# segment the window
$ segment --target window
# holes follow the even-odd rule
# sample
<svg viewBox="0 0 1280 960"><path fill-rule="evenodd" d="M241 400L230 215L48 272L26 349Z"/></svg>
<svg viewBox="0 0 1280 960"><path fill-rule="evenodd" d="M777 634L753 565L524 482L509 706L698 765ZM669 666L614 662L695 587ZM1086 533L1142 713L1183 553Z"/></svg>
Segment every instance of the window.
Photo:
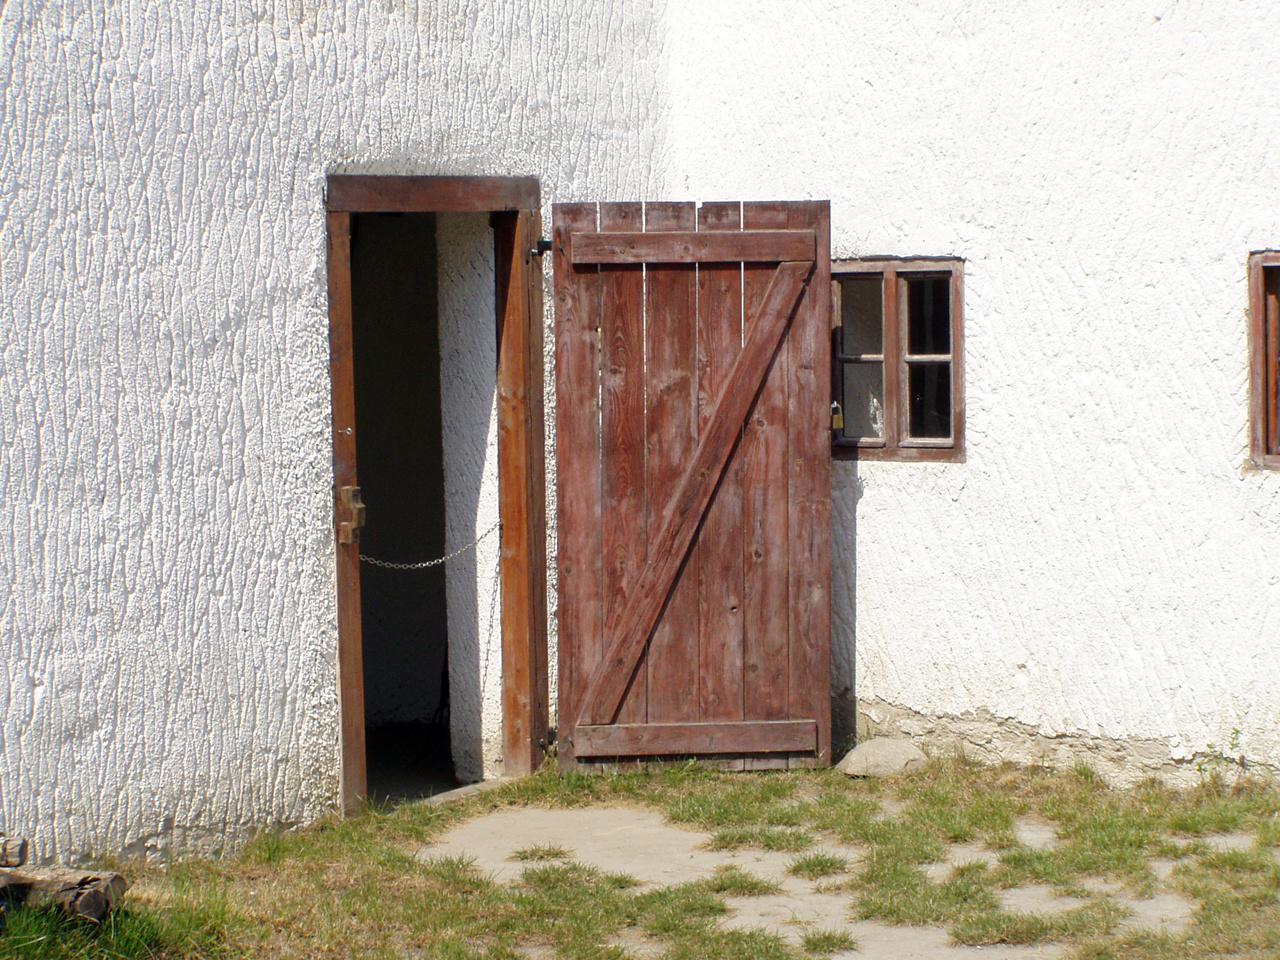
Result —
<svg viewBox="0 0 1280 960"><path fill-rule="evenodd" d="M838 458L959 461L963 459L964 409L963 399L962 260L951 258L898 260L874 259L833 263L833 399L844 422L833 421L833 452Z"/></svg>
<svg viewBox="0 0 1280 960"><path fill-rule="evenodd" d="M1266 467L1280 468L1280 399L1276 388L1280 375L1280 252L1268 251L1251 254L1249 262L1250 312L1250 387L1251 453L1254 462Z"/></svg>

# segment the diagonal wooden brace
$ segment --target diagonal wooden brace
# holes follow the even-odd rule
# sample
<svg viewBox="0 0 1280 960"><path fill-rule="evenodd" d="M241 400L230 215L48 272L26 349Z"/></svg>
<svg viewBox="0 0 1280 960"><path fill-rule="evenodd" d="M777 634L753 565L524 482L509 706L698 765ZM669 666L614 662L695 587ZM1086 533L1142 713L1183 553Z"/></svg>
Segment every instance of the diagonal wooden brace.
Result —
<svg viewBox="0 0 1280 960"><path fill-rule="evenodd" d="M756 314L747 325L748 336L712 408L707 428L699 440L692 462L676 485L675 493L664 508L658 534L649 544L648 560L614 627L605 633L613 638L584 696L577 724L612 724L646 644L656 626L671 586L693 543L696 532L733 451L735 439L753 405L814 268L814 260L780 262Z"/></svg>

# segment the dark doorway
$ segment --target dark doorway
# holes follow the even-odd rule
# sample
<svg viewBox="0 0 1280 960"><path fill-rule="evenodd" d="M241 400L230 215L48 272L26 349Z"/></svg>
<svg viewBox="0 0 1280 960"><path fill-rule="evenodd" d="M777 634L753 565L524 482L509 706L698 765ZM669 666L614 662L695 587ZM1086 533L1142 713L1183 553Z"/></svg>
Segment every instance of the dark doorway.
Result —
<svg viewBox="0 0 1280 960"><path fill-rule="evenodd" d="M402 570L370 561L413 564L442 557L446 546L437 271L436 218L433 213L360 213L351 217L351 281L355 416L361 495L368 514L360 543L361 614L368 793L382 799L404 799L428 795L456 787L449 735L448 642L444 565Z"/></svg>
<svg viewBox="0 0 1280 960"><path fill-rule="evenodd" d="M498 328L498 348L495 392L499 513L502 772L509 777L531 772L542 762L548 735L548 701L543 409L542 277L539 185L533 177L433 176L381 176L330 174L326 179L325 216L333 459L333 517L337 638L339 804L345 813L361 811L366 794L366 728L361 553L377 557L358 541L367 513L358 495L365 469L357 464L356 395L353 349L353 225L367 214L478 213L488 215L494 243L494 317L476 316L477 330ZM455 727L463 726L461 703L474 707L461 680L481 679L459 676L467 657L452 656L454 680L449 695ZM452 762L474 766L475 758L454 731ZM440 272L440 261L429 256L418 268ZM462 733L478 743L481 726ZM430 229L417 234L429 251ZM435 284L421 284L428 297ZM363 261L371 261L367 241ZM361 412L373 413L364 399ZM375 704L373 716L385 716Z"/></svg>

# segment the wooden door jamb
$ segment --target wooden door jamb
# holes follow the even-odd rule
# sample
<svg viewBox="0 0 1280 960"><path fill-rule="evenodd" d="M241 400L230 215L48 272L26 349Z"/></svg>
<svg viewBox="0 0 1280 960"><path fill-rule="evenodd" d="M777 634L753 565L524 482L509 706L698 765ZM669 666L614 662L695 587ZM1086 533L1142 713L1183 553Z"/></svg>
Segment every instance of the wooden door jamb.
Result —
<svg viewBox="0 0 1280 960"><path fill-rule="evenodd" d="M543 760L549 719L546 626L546 528L544 482L542 324L542 269L536 251L540 230L540 192L537 178L329 176L326 193L331 387L333 423L335 529L338 522L340 487L357 485L351 333L350 217L356 212L487 212L493 214L498 348L498 460L501 531L500 566L504 771L507 776L532 772ZM366 771L358 544L337 545L337 579L339 629L338 684L341 722L341 804L347 814L360 809L366 790Z"/></svg>

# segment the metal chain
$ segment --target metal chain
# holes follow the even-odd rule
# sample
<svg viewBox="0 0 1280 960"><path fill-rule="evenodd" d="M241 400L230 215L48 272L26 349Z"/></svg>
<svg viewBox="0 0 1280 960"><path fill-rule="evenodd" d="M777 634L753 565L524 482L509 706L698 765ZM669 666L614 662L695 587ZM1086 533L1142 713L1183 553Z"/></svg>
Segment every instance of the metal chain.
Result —
<svg viewBox="0 0 1280 960"><path fill-rule="evenodd" d="M361 561L383 568L395 570L420 570L440 565L474 548L489 535L500 527L501 521L499 520L473 541L438 559L416 563L400 563L376 559L360 553Z"/></svg>

